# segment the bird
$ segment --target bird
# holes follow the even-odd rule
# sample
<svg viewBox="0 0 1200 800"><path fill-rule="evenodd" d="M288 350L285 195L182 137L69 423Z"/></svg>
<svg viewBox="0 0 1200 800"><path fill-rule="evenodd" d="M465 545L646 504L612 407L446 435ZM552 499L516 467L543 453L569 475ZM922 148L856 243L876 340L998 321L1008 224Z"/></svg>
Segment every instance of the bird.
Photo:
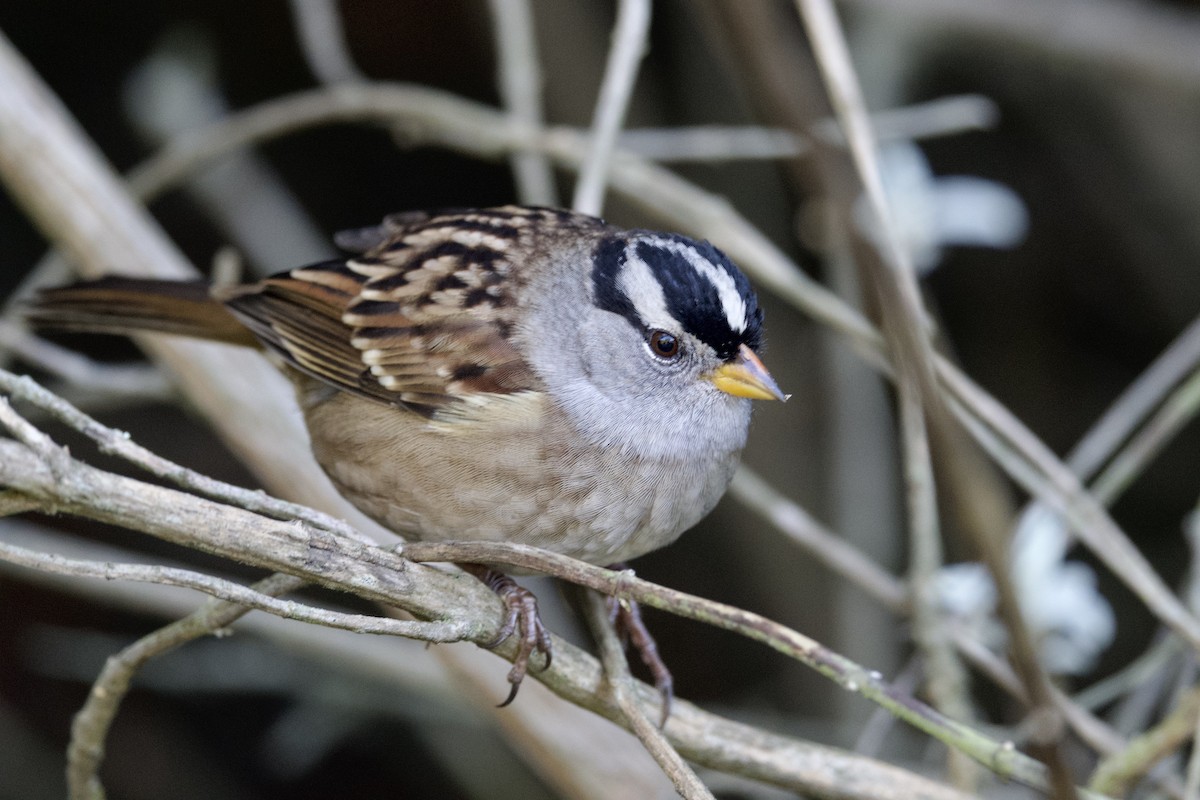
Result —
<svg viewBox="0 0 1200 800"><path fill-rule="evenodd" d="M430 541L503 541L533 545L602 566L618 565L669 544L708 513L727 489L746 443L753 400L786 400L761 359L764 315L747 277L713 244L676 234L616 227L594 217L557 208L506 206L496 208L405 212L386 217L381 224L338 233L333 240L348 256L300 267L252 283L229 285L112 276L43 290L26 314L39 327L118 334L155 331L259 348L292 380L316 460L340 493L369 517L406 538ZM516 633L520 642L508 677L511 703L536 652L549 664L551 649L533 594L490 565L460 565L495 589L508 611L492 647ZM620 605L614 612L653 673L668 714L672 680L634 606Z"/></svg>

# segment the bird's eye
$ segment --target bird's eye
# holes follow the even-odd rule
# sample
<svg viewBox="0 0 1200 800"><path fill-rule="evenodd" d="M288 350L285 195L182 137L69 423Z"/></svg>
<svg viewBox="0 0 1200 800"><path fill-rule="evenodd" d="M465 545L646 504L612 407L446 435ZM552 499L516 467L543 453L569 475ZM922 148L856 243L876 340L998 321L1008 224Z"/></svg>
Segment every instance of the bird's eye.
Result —
<svg viewBox="0 0 1200 800"><path fill-rule="evenodd" d="M679 353L679 342L676 336L663 330L656 330L651 333L648 341L654 354L662 358L668 359L673 358Z"/></svg>

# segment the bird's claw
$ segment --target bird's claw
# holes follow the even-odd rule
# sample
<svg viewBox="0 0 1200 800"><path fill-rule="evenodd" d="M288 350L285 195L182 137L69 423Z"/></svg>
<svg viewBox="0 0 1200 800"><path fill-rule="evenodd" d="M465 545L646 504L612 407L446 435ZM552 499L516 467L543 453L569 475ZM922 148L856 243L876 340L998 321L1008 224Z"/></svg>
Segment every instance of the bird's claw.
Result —
<svg viewBox="0 0 1200 800"><path fill-rule="evenodd" d="M495 639L480 646L489 650L499 646L515 633L519 636L517 653L507 677L511 687L509 695L498 707L504 707L512 703L529 668L530 658L536 653L542 653L546 660L540 670L548 669L552 662L552 649L550 636L540 618L536 596L530 591L522 587L507 575L488 569L480 578L499 596L506 606L507 616Z"/></svg>
<svg viewBox="0 0 1200 800"><path fill-rule="evenodd" d="M623 646L628 647L632 645L652 675L655 687L660 694L661 702L660 728L664 728L670 715L673 699L673 677L658 651L657 644L642 620L639 606L636 601L622 600L609 596L606 600L609 617Z"/></svg>

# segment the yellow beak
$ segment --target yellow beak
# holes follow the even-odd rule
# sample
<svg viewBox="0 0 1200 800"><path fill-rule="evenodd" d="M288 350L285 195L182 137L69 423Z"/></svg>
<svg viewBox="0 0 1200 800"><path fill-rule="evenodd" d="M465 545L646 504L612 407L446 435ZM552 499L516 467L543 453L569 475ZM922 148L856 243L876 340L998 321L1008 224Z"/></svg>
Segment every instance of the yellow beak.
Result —
<svg viewBox="0 0 1200 800"><path fill-rule="evenodd" d="M786 401L790 395L784 395L759 358L746 344L740 346L736 360L726 363L705 375L718 389L731 395L753 399Z"/></svg>

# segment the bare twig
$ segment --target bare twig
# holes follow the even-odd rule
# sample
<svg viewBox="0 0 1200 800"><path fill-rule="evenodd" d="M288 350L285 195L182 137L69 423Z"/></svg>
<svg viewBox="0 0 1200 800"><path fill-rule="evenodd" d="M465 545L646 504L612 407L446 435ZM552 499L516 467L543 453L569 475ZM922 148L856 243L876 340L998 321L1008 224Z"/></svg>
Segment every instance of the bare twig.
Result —
<svg viewBox="0 0 1200 800"><path fill-rule="evenodd" d="M651 722L636 693L624 651L609 619L604 601L595 593L583 590L584 611L591 630L598 643L605 676L616 703L630 728L670 779L680 795L688 800L704 799L713 800L713 796L657 727Z"/></svg>
<svg viewBox="0 0 1200 800"><path fill-rule="evenodd" d="M231 581L190 570L152 565L91 561L68 558L56 554L40 552L0 542L0 559L25 567L68 576L148 583L192 589L228 603L296 620L363 633L408 637L430 642L452 642L467 639L467 631L454 621L429 622L395 619L333 611L298 602L279 600Z"/></svg>
<svg viewBox="0 0 1200 800"><path fill-rule="evenodd" d="M904 585L843 539L829 531L798 505L775 490L748 467L742 466L735 475L729 491L753 511L768 520L780 531L832 571L856 584L894 613L903 613L907 608L908 592Z"/></svg>
<svg viewBox="0 0 1200 800"><path fill-rule="evenodd" d="M998 686L1022 703L1028 702L1023 686L1010 664L990 651L980 641L958 629L952 633L958 649L969 662ZM1099 753L1114 753L1126 745L1125 741L1118 733L1086 709L1073 702L1064 694L1054 688L1055 700L1064 716L1080 738Z"/></svg>
<svg viewBox="0 0 1200 800"><path fill-rule="evenodd" d="M20 328L18 318L23 304L41 287L61 283L71 274L71 270L65 259L56 252L52 252L40 260L21 280L0 306L0 323L11 328ZM0 346L0 368L7 367L13 353Z"/></svg>
<svg viewBox="0 0 1200 800"><path fill-rule="evenodd" d="M414 640L346 635L344 631L310 625L298 625L270 614L253 614L239 620L239 630L277 644L282 649L321 661L335 669L350 668L353 676L366 682L384 684L399 696L410 693L428 698L432 706L443 708L451 716L471 717L473 710L460 689L437 660L426 656L434 651ZM199 605L191 592L160 585L102 581L84 581L12 565L0 559L0 574L9 580L19 576L22 581L86 603L171 622L194 612ZM45 527L37 520L0 520L0 539L9 544L83 560L151 564L187 568L188 564L82 538ZM482 722L483 712L474 710L478 722Z"/></svg>
<svg viewBox="0 0 1200 800"><path fill-rule="evenodd" d="M1115 75L1138 76L1159 84L1172 84L1190 90L1200 81L1200 65L1195 57L1195 43L1200 27L1194 14L1171 5L1133 6L1119 0L1075 0L1047 3L1037 0L1016 0L1000 4L979 0L848 0L848 5L873 8L901 15L906 25L921 25L940 30L950 37L983 34L1014 47L1050 54L1064 63L1076 61L1088 68L1103 68Z"/></svg>
<svg viewBox="0 0 1200 800"><path fill-rule="evenodd" d="M0 351L6 350L26 363L71 383L104 392L162 400L174 395L162 372L151 366L102 364L34 335L24 328L0 318Z"/></svg>
<svg viewBox="0 0 1200 800"><path fill-rule="evenodd" d="M937 597L935 581L944 563L932 461L923 410L916 395L905 392L900 397L900 426L903 456L903 472L907 497L910 545L909 583L912 601L913 638L924 658L925 666L925 687L934 707L951 718L964 722L971 722L975 715L969 699L968 676L952 641ZM950 750L948 770L954 785L966 791L974 791L979 774L959 751Z"/></svg>
<svg viewBox="0 0 1200 800"><path fill-rule="evenodd" d="M945 96L907 106L870 112L871 127L878 141L912 141L992 128L997 124L999 112L995 102L986 96L974 94ZM835 144L844 145L845 137L837 119L830 118L814 123L813 133Z"/></svg>
<svg viewBox="0 0 1200 800"><path fill-rule="evenodd" d="M879 751L890 731L894 729L897 719L882 708L877 708L858 733L854 746L854 751L873 756ZM892 681L897 690L910 694L916 693L919 689L923 673L919 657L910 657Z"/></svg>
<svg viewBox="0 0 1200 800"><path fill-rule="evenodd" d="M1093 774L1089 786L1092 790L1120 797L1157 762L1176 750L1195 734L1200 715L1200 689L1193 688L1162 722L1130 742L1125 749L1101 762Z"/></svg>
<svg viewBox="0 0 1200 800"><path fill-rule="evenodd" d="M879 675L827 649L810 638L754 613L655 585L624 573L603 569L547 551L509 543L473 542L449 543L418 542L404 545L404 555L414 561L457 561L499 564L546 573L618 598L633 599L638 603L739 633L803 663L846 688L883 707L904 721L974 758L1000 775L1037 787L1045 787L1045 774L1040 764L1016 751L1010 744L992 741L968 726L948 718L912 698L895 693Z"/></svg>
<svg viewBox="0 0 1200 800"><path fill-rule="evenodd" d="M41 503L21 493L9 490L0 490L0 517L13 515L41 509Z"/></svg>
<svg viewBox="0 0 1200 800"><path fill-rule="evenodd" d="M6 397L0 396L0 429L5 429L15 439L41 458L50 469L57 469L69 459L67 451L56 444L44 433L16 413ZM15 485L7 488L16 489Z"/></svg>
<svg viewBox="0 0 1200 800"><path fill-rule="evenodd" d="M1109 458L1117 448L1176 384L1200 365L1200 317L1188 325L1139 377L1131 383L1079 441L1067 458L1067 464L1083 479L1089 479Z"/></svg>
<svg viewBox="0 0 1200 800"><path fill-rule="evenodd" d="M68 756L68 784L72 800L99 800L105 796L97 772L104 757L107 734L134 675L148 661L195 639L225 627L249 611L242 605L219 601L210 601L192 614L141 639L110 658L93 686L86 702L73 720ZM252 586L255 592L265 597L272 597L293 591L303 584L303 580L292 576L274 575Z"/></svg>
<svg viewBox="0 0 1200 800"><path fill-rule="evenodd" d="M86 275L99 276L119 264L125 273L167 277L194 277L195 271L142 207L133 204L119 180L64 109L4 37L0 36L0 176L13 199L27 208L31 217ZM297 416L282 411L293 406L291 386L255 353L169 337L146 339L142 344L164 362L189 398L213 423L230 449L261 477L285 496L302 496L311 504L345 513L365 530L378 530L340 498L318 470L308 452L305 433ZM248 402L246 387L253 387L253 400Z"/></svg>
<svg viewBox="0 0 1200 800"><path fill-rule="evenodd" d="M735 476L731 489L732 494L798 544L813 558L837 574L857 585L895 614L906 614L908 609L908 592L901 582L884 571L841 538L823 527L799 506L781 495L743 465ZM1053 695L1055 703L1071 726L1081 738L1100 753L1113 754L1126 745L1123 738L1090 712L1098 702L1090 699L1083 704L1083 695L1073 700L1055 688ZM973 666L1016 699L1027 703L1027 697L1010 665L987 649L984 645L961 630L951 632L955 646ZM1177 639L1169 639L1163 644L1172 643L1178 648Z"/></svg>
<svg viewBox="0 0 1200 800"><path fill-rule="evenodd" d="M489 0L496 45L499 89L505 107L515 120L534 129L542 128L542 76L538 53L536 31L530 0ZM543 154L535 152L516 152L511 159L518 197L525 203L553 206L558 204L554 175L549 162Z"/></svg>
<svg viewBox="0 0 1200 800"><path fill-rule="evenodd" d="M573 209L597 216L601 212L616 137L623 121L637 75L639 65L645 53L651 13L650 0L620 0L612 44L594 116L589 154L581 169L573 201Z"/></svg>
<svg viewBox="0 0 1200 800"><path fill-rule="evenodd" d="M1092 486L1092 493L1107 505L1113 503L1134 480L1148 464L1200 410L1200 370L1199 369L1170 395L1159 410L1111 461Z"/></svg>
<svg viewBox="0 0 1200 800"><path fill-rule="evenodd" d="M93 440L102 452L122 458L154 475L206 496L282 520L298 519L337 534L366 541L359 532L343 521L304 506L272 498L261 491L253 491L218 481L183 467L157 455L136 444L126 432L118 431L103 425L43 388L27 376L18 376L0 369L0 392L31 404Z"/></svg>
<svg viewBox="0 0 1200 800"><path fill-rule="evenodd" d="M1073 702L1084 709L1095 710L1119 698L1135 687L1145 683L1162 672L1163 668L1180 655L1183 650L1182 644L1175 636L1164 635L1155 642L1135 659L1127 664L1120 670L1106 677L1074 695Z"/></svg>
<svg viewBox="0 0 1200 800"><path fill-rule="evenodd" d="M320 82L328 84L361 81L365 79L355 64L349 52L337 0L291 0L291 8L301 48L309 68Z"/></svg>
<svg viewBox="0 0 1200 800"><path fill-rule="evenodd" d="M733 126L704 125L666 128L627 128L618 135L617 148L654 162L755 160L759 159L792 159L810 154L812 146L811 137L788 129L756 126ZM904 107L876 112L871 115L872 124L881 141L910 141L990 128L995 124L996 110L991 100L975 95L962 95L941 98ZM828 123L815 126L812 132L833 144L844 145L844 137L831 119Z"/></svg>
<svg viewBox="0 0 1200 800"><path fill-rule="evenodd" d="M954 397L953 405L959 418L985 450L1021 485L1067 519L1081 540L1116 575L1131 589L1162 622L1185 638L1193 648L1200 647L1200 624L1183 606L1094 496L1084 490L1077 477L1039 440L1005 408L955 370L944 368L939 372ZM973 409L967 412L966 403Z"/></svg>
<svg viewBox="0 0 1200 800"><path fill-rule="evenodd" d="M904 416L910 404L914 413L924 412L932 442L950 458L962 443L945 406L940 387L936 384L936 365L912 265L894 230L877 160L874 138L846 43L831 0L796 0L832 105L847 137L849 155L866 197L878 233L872 246L859 242L858 253L881 312L884 332L896 367L896 381ZM1059 743L1063 720L1052 700L1049 681L1039 663L1010 578L1003 540L1003 519L971 502L972 494L956 468L946 474L946 487L963 501L962 506L971 516L967 526L993 578L1001 617L1009 631L1012 652L1017 670L1027 689L1040 730L1033 742L1036 751L1049 767L1056 796L1068 799L1076 794ZM840 201L847 207L852 198L844 197Z"/></svg>

